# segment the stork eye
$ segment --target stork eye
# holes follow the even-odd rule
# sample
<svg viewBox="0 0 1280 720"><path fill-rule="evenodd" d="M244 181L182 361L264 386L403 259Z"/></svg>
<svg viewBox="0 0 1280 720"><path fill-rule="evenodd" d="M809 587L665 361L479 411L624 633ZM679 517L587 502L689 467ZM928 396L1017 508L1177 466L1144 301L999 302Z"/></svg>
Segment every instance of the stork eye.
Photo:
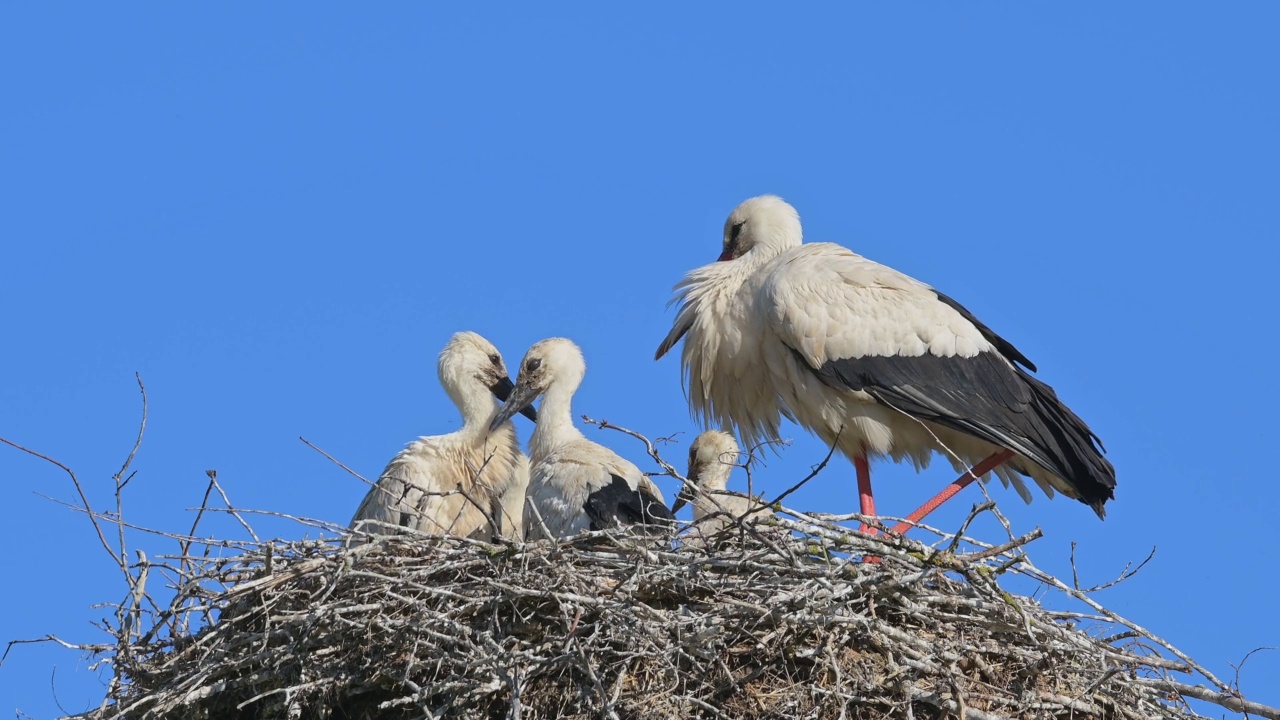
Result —
<svg viewBox="0 0 1280 720"><path fill-rule="evenodd" d="M499 354L495 353L488 356L491 363L495 366L501 365L501 357Z"/></svg>
<svg viewBox="0 0 1280 720"><path fill-rule="evenodd" d="M535 371L540 367L542 362L540 358L535 358L528 361L525 366L527 372L531 372Z"/></svg>
<svg viewBox="0 0 1280 720"><path fill-rule="evenodd" d="M746 221L744 220L735 224L731 227L729 240L730 244L735 244L738 240L740 234Z"/></svg>

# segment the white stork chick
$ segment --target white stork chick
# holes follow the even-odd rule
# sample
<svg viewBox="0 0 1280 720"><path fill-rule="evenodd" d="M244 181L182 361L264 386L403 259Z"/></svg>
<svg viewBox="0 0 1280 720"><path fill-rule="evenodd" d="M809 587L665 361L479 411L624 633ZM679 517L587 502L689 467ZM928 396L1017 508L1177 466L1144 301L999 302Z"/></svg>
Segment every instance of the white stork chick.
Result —
<svg viewBox="0 0 1280 720"><path fill-rule="evenodd" d="M738 466L741 451L733 436L723 431L709 430L700 434L691 445L686 482L672 508L673 514L687 502L692 503L694 523L692 532L702 541L708 540L728 529L737 527L737 519L757 522L772 515L771 510L753 499L727 490L728 481L733 468Z"/></svg>
<svg viewBox="0 0 1280 720"><path fill-rule="evenodd" d="M495 428L540 396L539 421L530 439L531 477L527 493L526 530L529 539L543 538L543 525L553 539L565 538L586 531L633 525L656 525L667 529L674 520L658 487L634 465L608 448L586 439L573 423L570 403L585 374L585 362L578 346L565 338L550 338L534 344L524 356L513 393L491 423Z"/></svg>
<svg viewBox="0 0 1280 720"><path fill-rule="evenodd" d="M672 329L655 353L658 359L684 337L682 365L692 412L708 423L737 429L745 443L778 439L781 418L790 418L851 458L857 469L863 514L874 515L867 458L885 456L924 468L934 452L943 453L959 470L987 457L975 470L979 476L1008 459L996 472L1030 501L1019 474L1031 477L1051 498L1055 490L1089 505L1101 517L1115 486L1114 467L1101 455L1096 435L1047 386L1028 372L1036 369L1028 359L956 301L916 280L831 243L804 243L797 211L777 196L766 195L747 200L733 211L724 225L723 250L717 262L691 270L675 288L679 311Z"/></svg>
<svg viewBox="0 0 1280 720"><path fill-rule="evenodd" d="M484 338L472 331L454 334L438 358L438 373L441 384L462 415L463 427L454 433L418 438L396 455L364 498L351 522L351 529L383 534L403 527L424 533L491 539L495 534L518 540L523 538L522 508L529 477L529 459L523 454L512 422L490 425L499 407L495 399L506 400L514 387L498 350ZM526 416L536 420L536 414L530 409Z"/></svg>

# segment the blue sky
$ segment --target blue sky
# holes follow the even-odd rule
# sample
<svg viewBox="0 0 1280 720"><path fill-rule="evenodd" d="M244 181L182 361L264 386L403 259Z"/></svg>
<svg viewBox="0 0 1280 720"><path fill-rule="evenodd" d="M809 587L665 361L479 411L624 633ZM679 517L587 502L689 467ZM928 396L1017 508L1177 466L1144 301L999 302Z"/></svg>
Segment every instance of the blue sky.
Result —
<svg viewBox="0 0 1280 720"><path fill-rule="evenodd" d="M746 196L776 192L799 208L809 240L832 240L939 287L1017 345L1106 442L1120 482L1105 523L1077 502L1039 498L1029 507L998 486L992 491L1019 530L1045 529L1032 554L1041 567L1066 574L1073 540L1086 582L1105 580L1158 547L1146 570L1097 598L1175 643L1225 678L1251 648L1278 644L1275 443L1274 284L1280 216L1280 96L1275 91L1277 6L1268 3L982 4L806 4L746 3L730 11L707 4L485 6L288 4L123 6L7 3L0 7L0 293L5 339L0 359L0 435L50 454L76 469L100 505L137 432L137 371L148 386L151 416L125 510L135 523L185 531L212 467L236 504L346 522L365 488L297 440L301 434L370 478L410 438L454 430L460 422L436 381L435 356L453 331L472 328L495 342L512 365L534 340L561 334L581 344L590 367L575 409L654 435L693 434L675 360L651 361L673 315L663 307L681 274L717 257L724 216ZM0 640L52 634L97 642L95 603L120 600L125 588L83 519L36 494L70 499L74 491L57 469L0 446L0 539L8 548ZM73 651L22 645L0 669L0 711L52 716L100 701L106 679ZM881 463L874 468L881 511L905 513L954 477L941 464L923 474ZM795 443L755 474L761 489L779 491L804 475L826 448L794 426ZM841 460L793 498L798 508L856 508L852 466ZM1253 699L1280 705L1280 652L1253 656L1240 678ZM971 489L932 519L955 528L979 494ZM587 432L649 468L639 445L615 433ZM264 534L299 535L299 528L262 521ZM152 554L172 548L141 536L132 541Z"/></svg>

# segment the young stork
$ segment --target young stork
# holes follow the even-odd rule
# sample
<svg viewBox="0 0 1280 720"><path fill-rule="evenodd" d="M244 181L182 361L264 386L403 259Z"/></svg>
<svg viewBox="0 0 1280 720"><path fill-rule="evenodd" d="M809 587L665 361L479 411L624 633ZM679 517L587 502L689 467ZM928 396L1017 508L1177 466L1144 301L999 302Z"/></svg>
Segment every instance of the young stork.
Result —
<svg viewBox="0 0 1280 720"><path fill-rule="evenodd" d="M738 518L754 522L772 515L772 511L753 499L727 490L728 479L734 467L738 467L741 451L733 436L723 431L709 430L700 434L691 445L686 482L672 508L673 514L687 502L692 502L694 523L692 533L699 541L706 542L730 528L736 528Z"/></svg>
<svg viewBox="0 0 1280 720"><path fill-rule="evenodd" d="M587 369L579 347L565 338L550 338L534 344L524 356L514 391L492 421L491 427L498 428L517 412L543 395L539 411L539 421L530 438L531 474L525 520L529 539L543 538L543 524L553 539L565 538L584 531L631 525L657 525L667 529L674 520L659 489L636 466L605 447L586 439L573 423L570 403Z"/></svg>
<svg viewBox="0 0 1280 720"><path fill-rule="evenodd" d="M841 450L856 466L862 514L875 515L867 459L884 456L925 468L934 452L943 453L958 470L973 466L957 481L908 518L916 522L974 479L993 470L1029 501L1021 476L1028 476L1051 497L1055 490L1087 504L1101 517L1115 486L1114 468L1101 454L1098 438L1045 384L1030 374L1035 365L953 299L908 276L831 243L802 243L801 223L795 209L776 196L766 195L746 200L733 211L724 225L723 250L717 262L691 270L675 288L679 309L674 325L655 353L659 359L684 337L682 365L692 411L708 423L736 428L746 443L777 439L782 416L793 420Z"/></svg>
<svg viewBox="0 0 1280 720"><path fill-rule="evenodd" d="M452 337L438 358L439 381L463 416L463 428L450 434L418 438L396 455L360 504L349 527L378 535L403 527L430 534L447 534L489 539L496 535L523 540L522 512L529 475L529 459L522 453L512 422L490 423L499 407L494 398L506 401L514 387L500 354L492 344L475 332L459 332ZM536 421L536 412L527 408L526 416Z"/></svg>

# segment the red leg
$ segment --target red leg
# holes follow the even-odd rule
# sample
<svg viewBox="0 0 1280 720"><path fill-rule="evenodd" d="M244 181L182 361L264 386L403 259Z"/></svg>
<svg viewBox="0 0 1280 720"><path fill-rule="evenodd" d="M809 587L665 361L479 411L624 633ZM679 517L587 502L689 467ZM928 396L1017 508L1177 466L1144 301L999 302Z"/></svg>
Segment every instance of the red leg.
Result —
<svg viewBox="0 0 1280 720"><path fill-rule="evenodd" d="M1001 450L994 453L973 467L919 508L906 517L906 521L898 524L890 531L900 536L912 528L912 523L917 523L935 510L979 477L993 470L1011 458L1014 453L1009 450Z"/></svg>
<svg viewBox="0 0 1280 720"><path fill-rule="evenodd" d="M876 516L876 510L871 485L868 459L864 456L859 456L854 459L854 463L857 477L860 505L860 513L866 516ZM875 529L865 523L860 528L861 533L876 534Z"/></svg>
<svg viewBox="0 0 1280 720"><path fill-rule="evenodd" d="M857 477L860 503L860 513L866 516L875 517L876 513L870 479L869 464L866 457L864 455L853 458ZM882 561L879 557L866 555L861 559L864 564L877 564ZM867 534L877 534L877 530L864 522L860 527L860 532Z"/></svg>

